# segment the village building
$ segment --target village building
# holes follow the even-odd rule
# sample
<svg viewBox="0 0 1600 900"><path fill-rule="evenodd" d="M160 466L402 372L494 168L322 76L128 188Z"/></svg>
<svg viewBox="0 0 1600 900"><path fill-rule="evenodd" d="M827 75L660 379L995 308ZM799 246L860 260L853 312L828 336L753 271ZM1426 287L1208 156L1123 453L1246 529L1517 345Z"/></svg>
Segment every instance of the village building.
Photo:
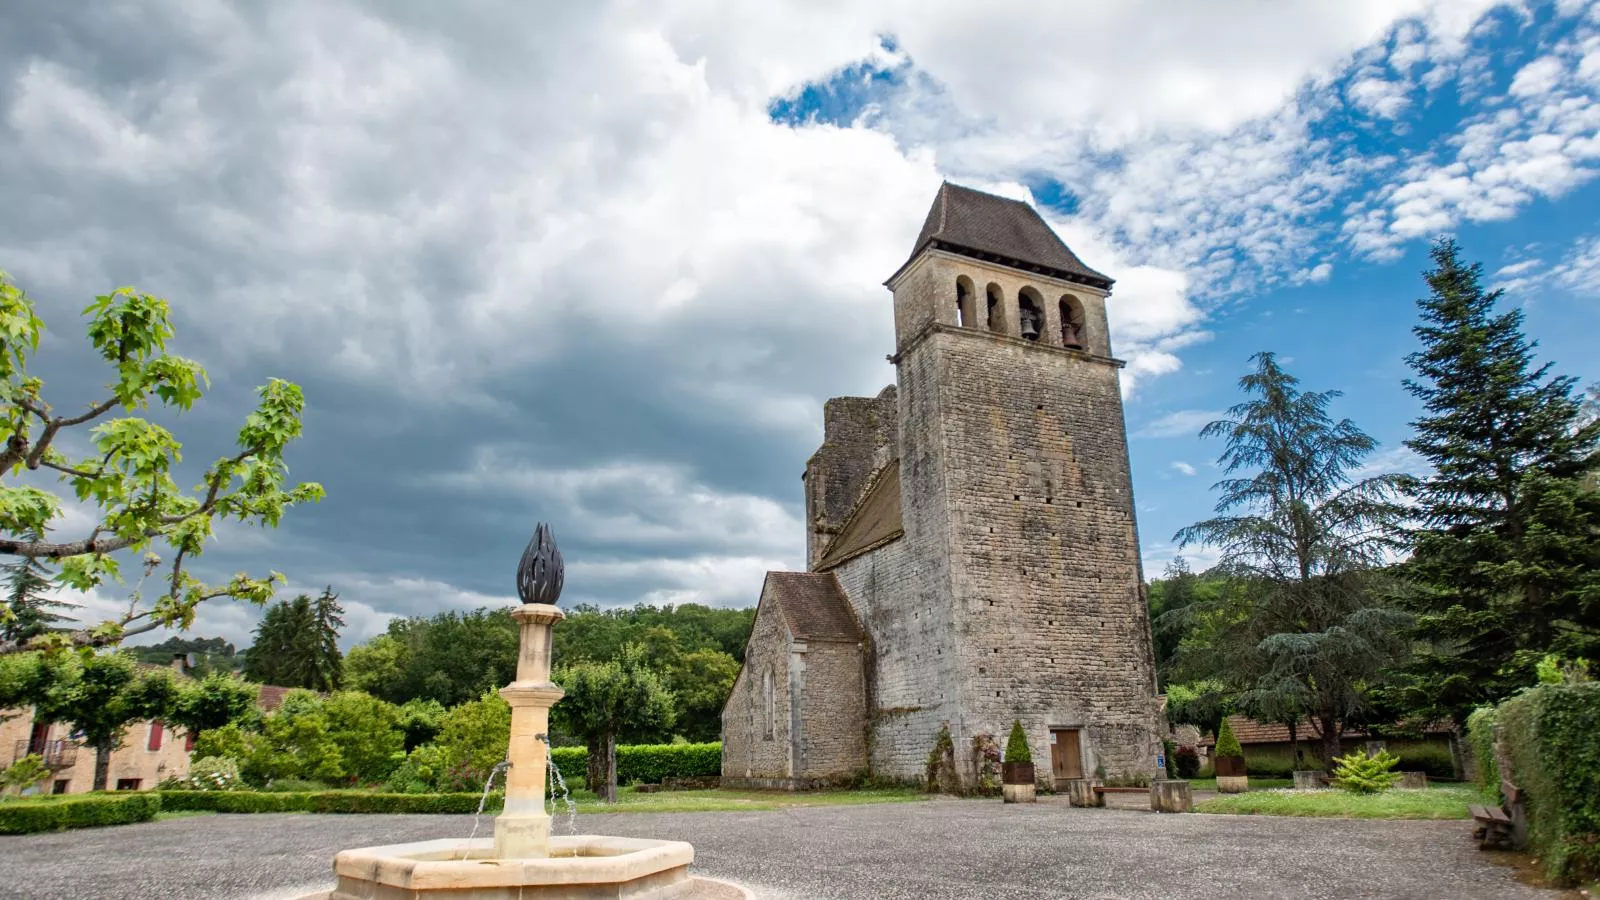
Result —
<svg viewBox="0 0 1600 900"><path fill-rule="evenodd" d="M824 406L824 439L803 473L808 571L767 573L741 671L723 713L723 783L794 788L862 775L908 780L921 777L941 730L948 727L961 780L974 784L981 764L975 749L1003 741L1014 719L1023 722L1042 781L1154 774L1164 729L1145 601L1117 360L1112 354L1105 304L1113 280L1082 263L1030 205L946 183L940 188L910 257L886 283L893 295L896 382L874 397L834 398Z"/></svg>

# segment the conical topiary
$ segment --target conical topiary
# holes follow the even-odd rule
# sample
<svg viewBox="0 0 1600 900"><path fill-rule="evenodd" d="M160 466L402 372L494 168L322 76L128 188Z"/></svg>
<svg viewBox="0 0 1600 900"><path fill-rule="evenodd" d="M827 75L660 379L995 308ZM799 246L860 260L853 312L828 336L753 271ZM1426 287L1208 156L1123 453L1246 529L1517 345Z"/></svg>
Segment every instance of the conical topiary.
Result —
<svg viewBox="0 0 1600 900"><path fill-rule="evenodd" d="M1024 730L1019 720L1015 720L1008 738L1004 758L1006 762L1015 763L1029 763L1033 761Z"/></svg>
<svg viewBox="0 0 1600 900"><path fill-rule="evenodd" d="M1243 750L1231 727L1231 723L1228 718L1224 718L1223 723L1218 735L1215 748L1215 757L1220 758L1243 758Z"/></svg>

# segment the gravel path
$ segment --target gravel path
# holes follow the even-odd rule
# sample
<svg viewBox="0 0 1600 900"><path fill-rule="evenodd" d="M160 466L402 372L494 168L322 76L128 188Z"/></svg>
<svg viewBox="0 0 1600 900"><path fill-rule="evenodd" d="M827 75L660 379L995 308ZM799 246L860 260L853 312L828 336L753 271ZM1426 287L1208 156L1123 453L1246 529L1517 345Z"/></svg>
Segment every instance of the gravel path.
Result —
<svg viewBox="0 0 1600 900"><path fill-rule="evenodd" d="M695 872L740 882L770 900L933 898L1136 898L1228 900L1243 898L1453 898L1457 900L1552 900L1560 895L1527 887L1475 848L1468 823L1328 820L1075 809L1050 802L1026 806L954 800L745 813L580 815L579 829L592 833L688 840L696 846ZM331 859L338 849L467 835L471 817L282 814L197 816L139 825L0 839L0 897L213 898L273 900L332 886Z"/></svg>

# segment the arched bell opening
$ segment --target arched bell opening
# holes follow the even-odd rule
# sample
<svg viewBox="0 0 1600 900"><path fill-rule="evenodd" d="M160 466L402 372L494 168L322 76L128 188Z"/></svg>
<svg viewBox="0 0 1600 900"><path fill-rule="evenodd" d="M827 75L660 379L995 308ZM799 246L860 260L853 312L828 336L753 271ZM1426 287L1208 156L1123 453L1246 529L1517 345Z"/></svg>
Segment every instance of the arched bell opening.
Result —
<svg viewBox="0 0 1600 900"><path fill-rule="evenodd" d="M1044 308L1042 299L1032 287L1025 287L1019 292L1018 299L1019 333L1022 338L1033 341L1040 341L1044 328Z"/></svg>
<svg viewBox="0 0 1600 900"><path fill-rule="evenodd" d="M1004 332L1002 300L1002 293L1000 288L997 284L991 283L986 286L986 328L991 332Z"/></svg>
<svg viewBox="0 0 1600 900"><path fill-rule="evenodd" d="M1061 343L1063 347L1080 350L1085 349L1084 336L1084 320L1081 302L1071 295L1063 295L1059 302L1059 310L1061 326Z"/></svg>
<svg viewBox="0 0 1600 900"><path fill-rule="evenodd" d="M975 289L970 278L963 276L959 276L956 281L957 322L960 327L967 328L976 328L978 322Z"/></svg>

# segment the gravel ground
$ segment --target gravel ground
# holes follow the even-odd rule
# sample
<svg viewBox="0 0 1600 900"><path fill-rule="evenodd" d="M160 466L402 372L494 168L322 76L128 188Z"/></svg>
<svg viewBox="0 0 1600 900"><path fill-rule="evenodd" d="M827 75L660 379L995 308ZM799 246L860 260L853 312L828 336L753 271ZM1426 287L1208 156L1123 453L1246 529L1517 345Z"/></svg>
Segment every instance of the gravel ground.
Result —
<svg viewBox="0 0 1600 900"><path fill-rule="evenodd" d="M1526 887L1475 848L1468 823L1298 819L1077 809L1054 803L1008 806L992 801L947 801L730 813L584 815L577 822L583 832L692 841L696 848L695 872L742 883L770 900L933 898L1206 898L1423 898L1552 900L1560 894ZM197 816L129 826L0 839L0 897L232 898L275 900L331 886L331 860L338 849L468 835L471 817L277 814Z"/></svg>

